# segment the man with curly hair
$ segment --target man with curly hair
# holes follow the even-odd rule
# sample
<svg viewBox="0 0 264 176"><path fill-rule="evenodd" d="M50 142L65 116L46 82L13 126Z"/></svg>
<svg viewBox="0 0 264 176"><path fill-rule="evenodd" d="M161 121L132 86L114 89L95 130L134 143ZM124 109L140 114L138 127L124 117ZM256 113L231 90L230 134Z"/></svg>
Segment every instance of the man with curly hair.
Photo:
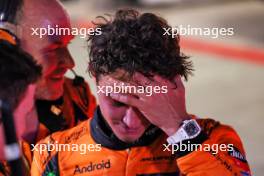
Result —
<svg viewBox="0 0 264 176"><path fill-rule="evenodd" d="M185 102L185 91L181 76L187 79L192 70L192 63L180 52L179 39L168 35L164 35L164 28L172 30L165 20L151 13L140 14L134 10L119 10L112 21L105 20L97 25L102 31L102 35L89 37L90 49L90 57L89 70L95 78L98 89L97 93L99 102L99 106L96 111L93 119L87 121L72 129L62 132L54 133L39 143L35 150L31 173L35 176L51 173L56 175L115 176L169 176L186 175L190 176L205 175L221 176L234 175L250 175L249 167L245 158L245 154L241 140L232 128L210 119L201 119L187 113ZM85 153L66 151L40 151L41 147L57 144L77 145L88 144L94 146L87 149ZM199 148L175 148L181 146L193 146L193 143ZM146 94L150 86L153 91L152 95ZM220 151L214 149L218 146L222 146Z"/></svg>

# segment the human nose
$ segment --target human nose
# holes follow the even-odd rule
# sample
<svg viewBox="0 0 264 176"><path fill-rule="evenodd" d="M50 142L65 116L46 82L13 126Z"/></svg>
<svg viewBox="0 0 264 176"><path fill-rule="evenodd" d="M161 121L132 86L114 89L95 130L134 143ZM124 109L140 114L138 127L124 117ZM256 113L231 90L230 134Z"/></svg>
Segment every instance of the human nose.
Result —
<svg viewBox="0 0 264 176"><path fill-rule="evenodd" d="M139 115L136 110L137 109L132 108L134 107L129 107L126 112L126 114L123 119L123 121L126 125L128 127L132 129L135 129L139 127L141 123L141 120Z"/></svg>
<svg viewBox="0 0 264 176"><path fill-rule="evenodd" d="M60 62L59 64L63 67L67 68L68 69L72 69L75 65L74 61L68 49L69 48L64 48L62 51L61 56L60 54L61 59L60 57Z"/></svg>

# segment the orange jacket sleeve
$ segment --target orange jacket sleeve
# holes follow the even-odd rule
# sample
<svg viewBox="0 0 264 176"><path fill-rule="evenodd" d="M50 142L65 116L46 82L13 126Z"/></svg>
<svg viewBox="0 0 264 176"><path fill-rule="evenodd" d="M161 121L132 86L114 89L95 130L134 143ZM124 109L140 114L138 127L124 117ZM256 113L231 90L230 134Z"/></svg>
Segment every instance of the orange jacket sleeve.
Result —
<svg viewBox="0 0 264 176"><path fill-rule="evenodd" d="M177 163L180 170L182 174L189 176L251 176L249 166L246 160L245 153L242 143L239 137L233 128L223 125L217 125L212 131L212 126L210 127L207 126L205 130L207 132L208 138L203 144L203 146L212 146L211 151L209 151L205 148L203 148L207 150L197 150L190 153L177 159ZM232 147L220 150L220 146L232 146Z"/></svg>

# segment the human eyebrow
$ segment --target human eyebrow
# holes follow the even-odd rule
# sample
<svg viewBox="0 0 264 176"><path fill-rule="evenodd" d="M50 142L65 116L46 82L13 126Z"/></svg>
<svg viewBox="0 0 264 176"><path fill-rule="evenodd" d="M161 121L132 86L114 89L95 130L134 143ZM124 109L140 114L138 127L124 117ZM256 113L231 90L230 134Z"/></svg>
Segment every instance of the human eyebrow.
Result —
<svg viewBox="0 0 264 176"><path fill-rule="evenodd" d="M59 42L54 42L52 43L46 47L41 50L44 52L49 52L57 49L63 47L63 43Z"/></svg>
<svg viewBox="0 0 264 176"><path fill-rule="evenodd" d="M121 102L113 100L112 105L118 107L120 107L127 106L127 105Z"/></svg>

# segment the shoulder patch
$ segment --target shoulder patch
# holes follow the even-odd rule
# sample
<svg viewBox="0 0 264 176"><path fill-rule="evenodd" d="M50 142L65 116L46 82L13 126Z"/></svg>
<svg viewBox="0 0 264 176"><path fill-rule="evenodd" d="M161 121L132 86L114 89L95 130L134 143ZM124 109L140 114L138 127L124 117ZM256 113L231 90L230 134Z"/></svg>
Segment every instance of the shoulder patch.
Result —
<svg viewBox="0 0 264 176"><path fill-rule="evenodd" d="M228 153L230 156L239 160L242 162L247 163L247 161L245 155L242 154L237 148L233 147L233 150L228 152Z"/></svg>

